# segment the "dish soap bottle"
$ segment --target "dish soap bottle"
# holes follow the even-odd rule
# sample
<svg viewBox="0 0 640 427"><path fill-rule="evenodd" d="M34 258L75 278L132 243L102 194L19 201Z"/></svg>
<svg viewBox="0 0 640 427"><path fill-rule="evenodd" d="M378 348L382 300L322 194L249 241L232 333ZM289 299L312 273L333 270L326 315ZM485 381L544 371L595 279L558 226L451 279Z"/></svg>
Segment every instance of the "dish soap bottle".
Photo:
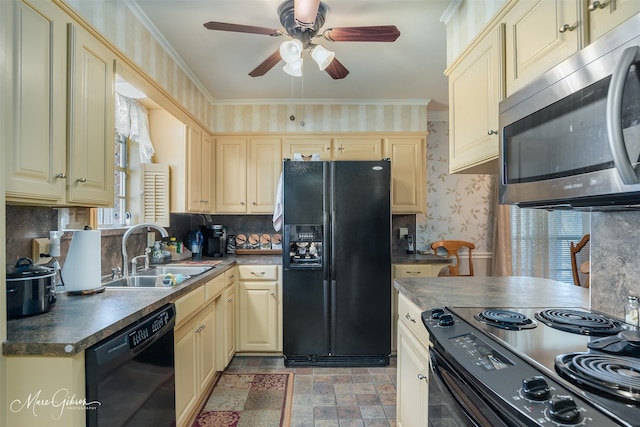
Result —
<svg viewBox="0 0 640 427"><path fill-rule="evenodd" d="M629 295L627 298L627 303L625 307L625 322L637 328L639 325L639 299L637 296Z"/></svg>

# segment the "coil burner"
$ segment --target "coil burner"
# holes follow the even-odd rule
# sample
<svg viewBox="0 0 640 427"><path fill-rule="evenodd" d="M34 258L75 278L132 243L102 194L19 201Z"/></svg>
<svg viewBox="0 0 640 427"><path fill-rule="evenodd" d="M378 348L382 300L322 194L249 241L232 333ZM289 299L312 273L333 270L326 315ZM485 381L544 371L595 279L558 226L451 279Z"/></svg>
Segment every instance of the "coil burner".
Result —
<svg viewBox="0 0 640 427"><path fill-rule="evenodd" d="M523 314L513 311L501 309L488 309L474 315L475 319L484 323L490 325L503 329L512 330L518 330L535 328L537 325L535 321Z"/></svg>

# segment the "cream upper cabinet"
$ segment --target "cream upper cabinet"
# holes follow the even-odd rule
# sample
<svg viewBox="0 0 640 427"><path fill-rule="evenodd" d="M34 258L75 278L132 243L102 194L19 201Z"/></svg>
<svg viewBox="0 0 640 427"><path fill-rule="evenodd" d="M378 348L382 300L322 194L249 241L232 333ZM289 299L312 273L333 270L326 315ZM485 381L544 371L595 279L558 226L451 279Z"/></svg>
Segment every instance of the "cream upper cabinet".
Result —
<svg viewBox="0 0 640 427"><path fill-rule="evenodd" d="M332 160L332 139L328 136L312 136L292 136L283 138L282 151L282 157L294 160L294 154L300 154L305 157L309 157L314 154L319 154L320 160L325 161Z"/></svg>
<svg viewBox="0 0 640 427"><path fill-rule="evenodd" d="M503 62L502 57L503 47L502 26L498 26L489 33L464 57L449 70L450 128L449 153L449 169L451 173L466 171L471 168L478 169L476 173L492 172L497 173L495 162L487 163L498 158L498 103L503 97Z"/></svg>
<svg viewBox="0 0 640 427"><path fill-rule="evenodd" d="M212 189L213 173L212 169L213 163L213 141L211 135L205 131L195 123L191 123L188 130L187 155L187 212L191 212L195 213L199 212L208 213L213 212L213 204Z"/></svg>
<svg viewBox="0 0 640 427"><path fill-rule="evenodd" d="M238 283L237 352L282 352L282 316L281 293L282 282L281 273L282 267L277 265L239 265L238 270L239 275Z"/></svg>
<svg viewBox="0 0 640 427"><path fill-rule="evenodd" d="M600 0L602 1L589 0L587 5L588 21L588 31L589 29L588 41L593 42L607 32L636 14L640 12L640 1L636 0Z"/></svg>
<svg viewBox="0 0 640 427"><path fill-rule="evenodd" d="M378 136L338 136L332 140L333 155L332 156L333 160L379 160L383 158L383 139Z"/></svg>
<svg viewBox="0 0 640 427"><path fill-rule="evenodd" d="M576 52L581 48L581 35L584 29L580 17L578 1L519 0L505 17L504 21L506 28L505 38L506 94L508 96L523 87L541 74Z"/></svg>
<svg viewBox="0 0 640 427"><path fill-rule="evenodd" d="M50 1L21 2L14 2L13 16L5 16L3 25L13 25L14 38L10 84L3 86L3 98L12 100L13 108L6 111L11 117L6 121L14 126L9 129L5 165L7 201L34 204L82 206L109 206L113 204L114 96L114 67L115 55L84 29L72 24L69 18Z"/></svg>
<svg viewBox="0 0 640 427"><path fill-rule="evenodd" d="M392 212L398 214L423 213L426 207L426 139L421 136L396 136L384 138L384 145L385 157L391 158L391 165L392 169L391 176L392 181L391 188Z"/></svg>
<svg viewBox="0 0 640 427"><path fill-rule="evenodd" d="M277 137L220 136L216 140L216 169L216 192L216 213L273 213L275 206L275 199L276 189L281 169L281 140Z"/></svg>

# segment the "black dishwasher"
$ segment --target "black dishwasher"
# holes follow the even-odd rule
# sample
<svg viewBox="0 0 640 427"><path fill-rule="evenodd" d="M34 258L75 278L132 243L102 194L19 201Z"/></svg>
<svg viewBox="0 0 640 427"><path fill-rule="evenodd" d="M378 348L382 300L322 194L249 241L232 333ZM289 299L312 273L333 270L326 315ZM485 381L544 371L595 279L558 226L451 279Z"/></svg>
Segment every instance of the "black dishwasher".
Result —
<svg viewBox="0 0 640 427"><path fill-rule="evenodd" d="M85 353L87 420L87 427L146 426L160 427L175 425L175 385L174 344L175 306L170 303L87 349Z"/></svg>

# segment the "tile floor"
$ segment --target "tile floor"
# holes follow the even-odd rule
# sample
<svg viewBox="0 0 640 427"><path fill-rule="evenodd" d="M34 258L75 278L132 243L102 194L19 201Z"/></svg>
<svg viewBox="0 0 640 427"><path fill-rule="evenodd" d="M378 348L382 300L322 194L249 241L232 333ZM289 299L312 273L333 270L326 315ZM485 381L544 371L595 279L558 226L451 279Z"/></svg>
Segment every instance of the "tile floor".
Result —
<svg viewBox="0 0 640 427"><path fill-rule="evenodd" d="M291 427L396 427L396 357L392 358L388 367L341 368L307 367L285 368L282 357L235 356L226 372L266 372L293 371L295 375ZM453 427L462 425L452 412L433 382L430 388L429 427Z"/></svg>

